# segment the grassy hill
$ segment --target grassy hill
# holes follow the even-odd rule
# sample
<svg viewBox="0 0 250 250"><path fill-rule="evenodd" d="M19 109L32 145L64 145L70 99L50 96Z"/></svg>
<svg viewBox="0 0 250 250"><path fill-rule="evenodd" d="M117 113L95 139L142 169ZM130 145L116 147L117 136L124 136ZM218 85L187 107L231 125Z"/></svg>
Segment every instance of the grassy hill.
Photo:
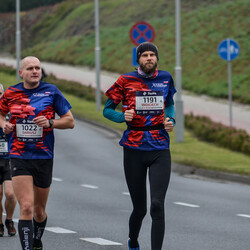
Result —
<svg viewBox="0 0 250 250"><path fill-rule="evenodd" d="M183 75L182 80L183 88L201 94L205 94L217 97L227 98L228 91L227 70L227 62L220 58L217 51L217 47L222 40L228 37L236 40L240 46L240 55L232 63L232 92L234 101L250 104L249 71L249 54L250 48L249 33L250 19L248 13L250 5L249 0L206 0L202 1L194 0L184 0L182 4L181 22L182 38L182 63ZM94 19L94 0L68 0L50 7L43 7L22 13L22 56L31 55L37 55L41 60L78 65L83 65L94 67L95 40ZM160 0L156 1L146 0L106 0L100 1L100 30L101 64L102 69L122 73L134 70L131 61L133 45L129 37L129 31L133 24L139 21L147 21L154 27L156 35L154 42L159 46L159 68L167 70L174 75L175 59L175 1ZM6 14L0 14L0 40L1 44L0 53L6 52L15 53L15 16L13 12Z"/></svg>

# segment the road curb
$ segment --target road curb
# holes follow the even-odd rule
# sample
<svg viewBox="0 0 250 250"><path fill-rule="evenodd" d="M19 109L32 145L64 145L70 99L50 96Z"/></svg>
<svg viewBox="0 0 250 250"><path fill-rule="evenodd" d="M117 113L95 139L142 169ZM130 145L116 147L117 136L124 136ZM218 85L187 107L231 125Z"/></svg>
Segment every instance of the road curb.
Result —
<svg viewBox="0 0 250 250"><path fill-rule="evenodd" d="M172 171L182 176L199 176L212 179L223 181L235 182L245 184L250 185L250 177L248 176L241 175L212 170L204 169L191 166L183 165L177 163L173 163L172 166Z"/></svg>

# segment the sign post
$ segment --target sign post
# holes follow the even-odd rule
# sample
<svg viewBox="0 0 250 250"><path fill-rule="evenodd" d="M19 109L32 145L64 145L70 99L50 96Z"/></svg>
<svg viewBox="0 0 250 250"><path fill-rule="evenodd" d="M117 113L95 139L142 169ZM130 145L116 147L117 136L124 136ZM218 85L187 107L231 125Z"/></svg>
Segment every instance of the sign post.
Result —
<svg viewBox="0 0 250 250"><path fill-rule="evenodd" d="M138 22L133 25L130 30L130 38L133 43L137 46L142 43L145 42L151 42L154 40L155 36L155 32L152 26L149 23L142 21L140 22ZM138 66L138 64L136 61L136 47L133 47L132 54L132 65L134 66Z"/></svg>
<svg viewBox="0 0 250 250"><path fill-rule="evenodd" d="M175 102L176 112L176 116L175 135L175 141L178 142L183 142L184 140L184 118L185 120L183 108L182 91L182 77L181 56L181 2L180 0L176 0L175 6L176 14L175 19L176 17L176 61L175 74L176 80L175 78L176 86L176 90L177 90Z"/></svg>
<svg viewBox="0 0 250 250"><path fill-rule="evenodd" d="M231 73L231 60L234 60L238 55L240 50L237 42L229 38L227 38L220 43L218 47L218 52L220 56L222 59L227 61L228 71L228 90L229 108L229 122L231 128L232 126L232 92Z"/></svg>
<svg viewBox="0 0 250 250"><path fill-rule="evenodd" d="M19 69L20 69L21 51L21 39L20 22L20 0L16 0L16 58L17 62L16 71L16 79L18 83L20 80Z"/></svg>

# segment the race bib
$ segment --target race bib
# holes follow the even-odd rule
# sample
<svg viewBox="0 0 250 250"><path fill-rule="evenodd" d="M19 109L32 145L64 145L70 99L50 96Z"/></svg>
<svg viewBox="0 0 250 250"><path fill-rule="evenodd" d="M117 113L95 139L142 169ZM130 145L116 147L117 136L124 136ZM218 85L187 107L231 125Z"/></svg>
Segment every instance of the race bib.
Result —
<svg viewBox="0 0 250 250"><path fill-rule="evenodd" d="M141 115L157 115L162 113L164 108L163 93L162 91L136 91L136 114Z"/></svg>
<svg viewBox="0 0 250 250"><path fill-rule="evenodd" d="M43 132L43 128L35 124L32 120L22 119L17 119L16 128L17 135L18 141L34 143L37 142L42 141Z"/></svg>
<svg viewBox="0 0 250 250"><path fill-rule="evenodd" d="M8 143L5 138L0 138L0 154L1 156L5 156L8 155Z"/></svg>

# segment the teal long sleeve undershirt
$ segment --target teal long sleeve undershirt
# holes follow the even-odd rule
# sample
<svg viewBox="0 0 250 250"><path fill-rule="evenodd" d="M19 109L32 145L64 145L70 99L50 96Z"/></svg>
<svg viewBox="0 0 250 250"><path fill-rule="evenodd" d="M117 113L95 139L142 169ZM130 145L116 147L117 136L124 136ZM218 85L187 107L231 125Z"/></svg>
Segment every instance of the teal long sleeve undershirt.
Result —
<svg viewBox="0 0 250 250"><path fill-rule="evenodd" d="M108 119L114 122L119 123L125 122L125 118L124 113L120 112L119 112L115 110L118 105L119 104L115 104L111 99L108 99L106 102L103 112L103 116Z"/></svg>
<svg viewBox="0 0 250 250"><path fill-rule="evenodd" d="M119 123L125 122L125 117L123 112L119 112L115 110L118 105L119 104L115 104L111 99L108 99L105 105L103 112L103 116L108 119L114 122ZM165 110L165 116L168 117L173 117L174 119L175 115L174 102L173 102L166 105ZM171 119L169 120L173 122L173 125L175 125L175 123L173 119Z"/></svg>

